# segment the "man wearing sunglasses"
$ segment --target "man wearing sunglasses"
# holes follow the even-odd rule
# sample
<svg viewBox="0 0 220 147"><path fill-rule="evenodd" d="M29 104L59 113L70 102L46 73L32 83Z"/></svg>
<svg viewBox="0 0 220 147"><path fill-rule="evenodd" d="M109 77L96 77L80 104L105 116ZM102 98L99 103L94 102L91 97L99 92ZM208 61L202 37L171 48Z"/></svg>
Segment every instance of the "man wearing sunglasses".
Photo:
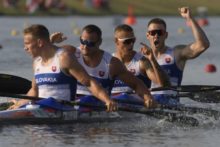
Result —
<svg viewBox="0 0 220 147"><path fill-rule="evenodd" d="M109 93L110 95L114 80L116 78L118 78L124 82L132 88L140 97L144 99L144 103L147 108L151 108L156 106L156 105L148 89L142 81L137 78L130 72L125 67L120 60L115 57L114 57L109 53L99 48L102 42L102 34L101 30L98 26L94 25L88 25L83 28L82 33L79 40L80 40L80 44L79 49L76 49L72 46L65 46L66 49L74 51L77 58L80 63L92 77L96 79ZM78 84L77 88L77 92L78 96L87 96L85 95L91 96L90 92L85 86ZM59 42L61 41L63 37L62 33L57 33L52 36L53 43L54 42ZM80 99L86 101L86 97L81 97Z"/></svg>
<svg viewBox="0 0 220 147"><path fill-rule="evenodd" d="M133 29L129 25L123 24L122 25L118 25L115 29L114 33L116 50L113 54L116 57L123 63L129 71L144 82L146 86L150 87L151 85L151 81L161 86L168 86L170 85L168 76L166 74L160 67L160 66L157 62L151 50L146 56L146 58L140 53L136 52L133 48L136 40L135 35ZM115 79L114 86L111 94L120 96L120 94L124 96L125 94L134 92L133 91L128 85L127 85L119 79ZM147 46L143 43L140 44L145 48ZM131 96L131 94L129 94L128 97Z"/></svg>
<svg viewBox="0 0 220 147"><path fill-rule="evenodd" d="M32 81L32 86L26 95L45 98L53 97L58 101L70 101L75 98L76 91L77 81L81 83L89 89L92 93L95 96L106 104L108 111L115 111L117 108L116 103L114 103L104 89L92 78L88 74L84 69L78 62L76 58L72 53L68 51L58 47L52 44L49 37L49 31L45 26L36 24L37 25L32 25L24 29L24 41L25 51L33 57L33 63L34 77ZM28 102L25 100L20 100L9 109L14 109Z"/></svg>
<svg viewBox="0 0 220 147"><path fill-rule="evenodd" d="M147 26L147 30L146 37L150 44L150 46L157 60L160 65L167 73L170 78L171 84L175 86L177 86L181 85L182 78L185 65L187 60L189 59L193 59L197 57L209 47L209 41L206 35L197 23L195 19L192 17L191 10L187 7L181 7L183 8L179 8L180 15L184 18L191 24L190 27L191 27L194 38L195 41L189 44L183 45L177 45L174 47L170 47L165 44L165 42L168 36L168 32L166 30L166 25L165 21L159 18L155 18L149 21L148 25ZM176 94L175 92L171 91L163 91L161 92L155 92L151 93L160 97L161 94ZM150 47L143 49L142 52L144 55L148 54ZM151 87L158 87L158 84L157 84L153 82Z"/></svg>

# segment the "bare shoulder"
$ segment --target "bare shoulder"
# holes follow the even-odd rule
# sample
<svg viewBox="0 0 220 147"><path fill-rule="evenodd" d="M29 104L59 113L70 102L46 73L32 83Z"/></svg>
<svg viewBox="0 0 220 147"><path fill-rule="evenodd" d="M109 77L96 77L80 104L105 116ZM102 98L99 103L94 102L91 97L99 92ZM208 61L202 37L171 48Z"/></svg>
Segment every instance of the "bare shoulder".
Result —
<svg viewBox="0 0 220 147"><path fill-rule="evenodd" d="M115 64L119 62L122 62L116 57L112 56L112 58L110 62L111 64Z"/></svg>
<svg viewBox="0 0 220 147"><path fill-rule="evenodd" d="M179 50L181 50L187 47L187 45L179 44L181 45L177 45L172 48L176 51Z"/></svg>
<svg viewBox="0 0 220 147"><path fill-rule="evenodd" d="M181 45L177 45L173 47L175 56L177 57L178 56L182 56L183 52L187 49L188 45L179 44Z"/></svg>
<svg viewBox="0 0 220 147"><path fill-rule="evenodd" d="M70 52L75 53L76 49L76 47L72 45L66 44L68 45L64 45L60 47L66 50L66 51L72 53Z"/></svg>
<svg viewBox="0 0 220 147"><path fill-rule="evenodd" d="M68 66L75 63L77 59L76 58L73 50L71 49L72 50L68 49L63 49L62 53L60 54L59 55L60 64L65 67L66 66Z"/></svg>
<svg viewBox="0 0 220 147"><path fill-rule="evenodd" d="M110 73L112 77L118 76L119 74L124 72L126 69L126 68L122 62L117 58L116 57L112 57L109 68L110 69Z"/></svg>
<svg viewBox="0 0 220 147"><path fill-rule="evenodd" d="M118 58L114 57L113 56L110 63L110 67L111 66L115 68L120 68L124 67L124 65Z"/></svg>

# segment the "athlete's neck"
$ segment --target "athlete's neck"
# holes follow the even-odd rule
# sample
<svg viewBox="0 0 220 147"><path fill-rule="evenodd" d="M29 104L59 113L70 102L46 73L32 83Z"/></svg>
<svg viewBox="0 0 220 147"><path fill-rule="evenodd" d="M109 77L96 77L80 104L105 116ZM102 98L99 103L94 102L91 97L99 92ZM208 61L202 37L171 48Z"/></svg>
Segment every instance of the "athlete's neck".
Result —
<svg viewBox="0 0 220 147"><path fill-rule="evenodd" d="M51 58L53 58L58 48L56 46L52 45L45 45L44 49L43 47L42 50L41 55L40 55L42 59L42 62L47 64Z"/></svg>
<svg viewBox="0 0 220 147"><path fill-rule="evenodd" d="M156 58L160 57L161 55L165 53L168 48L167 46L164 46L160 48L155 48L154 50L154 54Z"/></svg>
<svg viewBox="0 0 220 147"><path fill-rule="evenodd" d="M136 53L137 52L133 50L128 52L125 52L121 51L123 52L117 51L116 51L115 55L122 63L126 64L130 63L130 62L133 58Z"/></svg>
<svg viewBox="0 0 220 147"><path fill-rule="evenodd" d="M90 67L95 67L100 64L101 61L104 53L104 51L99 49L99 50L96 51L89 55L83 55L83 59L85 64Z"/></svg>

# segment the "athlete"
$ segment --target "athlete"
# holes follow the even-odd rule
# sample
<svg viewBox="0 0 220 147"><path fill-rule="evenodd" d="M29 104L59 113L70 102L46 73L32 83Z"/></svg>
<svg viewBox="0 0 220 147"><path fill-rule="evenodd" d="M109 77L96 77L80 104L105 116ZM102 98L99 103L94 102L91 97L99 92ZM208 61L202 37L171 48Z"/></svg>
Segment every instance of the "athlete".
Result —
<svg viewBox="0 0 220 147"><path fill-rule="evenodd" d="M83 65L83 66L90 75L91 76L97 80L109 93L110 94L114 81L115 77L121 80L131 87L140 97L144 99L144 103L148 109L149 108L155 107L155 103L148 89L144 83L133 75L133 74L126 69L126 68L118 58L114 57L109 53L99 48L102 42L102 32L101 30L98 26L90 24L92 25L88 25L83 28L82 33L79 39L80 41L80 45L78 49L74 49L69 45L64 46L67 50L71 50L76 53L75 54L75 55L78 59L79 63ZM91 94L86 87L80 84L78 84L77 89L77 95L80 96L91 95ZM63 40L64 39L63 34L58 32L58 33L53 34L51 38L53 43L54 42L58 42Z"/></svg>
<svg viewBox="0 0 220 147"><path fill-rule="evenodd" d="M150 47L146 47L141 49L142 53L146 55L148 51L152 49L153 53L161 67L165 70L168 75L170 79L171 85L176 86L182 85L181 84L184 68L187 60L196 58L197 57L206 50L209 46L209 41L206 35L193 17L191 13L191 10L187 7L181 7L183 8L179 8L180 15L184 18L192 25L190 25L194 37L194 41L192 43L184 45L177 45L173 47L170 47L165 44L165 42L168 36L168 32L166 30L166 25L165 21L159 18L155 18L149 21L148 25L147 26L147 30L146 37L150 44ZM157 92L152 92L152 93L157 100L158 101L162 103L169 103L170 99L166 98L163 97L168 94L172 94L176 95L176 92L172 91L159 91ZM158 87L157 83L153 82L151 87ZM177 102L172 100L172 102Z"/></svg>
<svg viewBox="0 0 220 147"><path fill-rule="evenodd" d="M24 30L24 43L25 51L33 57L33 65L34 77L32 81L32 86L26 95L30 96L46 98L52 97L60 101L70 101L75 98L76 89L77 81L88 88L94 96L102 101L106 104L108 111L112 111L116 110L116 104L111 100L106 92L94 79L90 77L81 65L79 64L74 55L69 52L68 51L53 45L50 41L48 29L45 26L36 24L37 25L32 25ZM14 104L10 109L18 108L19 107L27 102L27 100L21 100Z"/></svg>
<svg viewBox="0 0 220 147"><path fill-rule="evenodd" d="M140 53L136 52L133 48L136 40L133 29L129 25L123 24L122 25L118 25L115 29L115 34L114 32L116 51L112 54L116 57L123 63L130 72L145 82L145 83L150 89L151 83L151 81L161 86L168 86L170 85L168 77L165 72L161 69L154 56L151 50L149 52L146 56L148 58L146 58ZM117 79L114 84L113 91L112 89L112 94L125 93L132 93L133 90L119 79ZM143 43L140 44L144 47L147 46Z"/></svg>

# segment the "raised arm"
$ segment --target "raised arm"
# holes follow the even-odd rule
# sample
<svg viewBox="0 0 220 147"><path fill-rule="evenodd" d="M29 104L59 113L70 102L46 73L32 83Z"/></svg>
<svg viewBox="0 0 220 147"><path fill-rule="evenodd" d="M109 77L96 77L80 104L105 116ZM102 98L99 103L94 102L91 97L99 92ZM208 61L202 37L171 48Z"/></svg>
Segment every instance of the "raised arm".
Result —
<svg viewBox="0 0 220 147"><path fill-rule="evenodd" d="M190 27L191 27L194 38L195 39L194 42L188 45L184 46L176 46L177 50L176 49L178 55L179 53L179 58L187 60L188 59L192 59L198 56L208 48L210 44L208 39L205 33L204 32L193 17L191 13L191 10L187 7L181 7L183 8L179 8L180 15L184 18L190 23Z"/></svg>

